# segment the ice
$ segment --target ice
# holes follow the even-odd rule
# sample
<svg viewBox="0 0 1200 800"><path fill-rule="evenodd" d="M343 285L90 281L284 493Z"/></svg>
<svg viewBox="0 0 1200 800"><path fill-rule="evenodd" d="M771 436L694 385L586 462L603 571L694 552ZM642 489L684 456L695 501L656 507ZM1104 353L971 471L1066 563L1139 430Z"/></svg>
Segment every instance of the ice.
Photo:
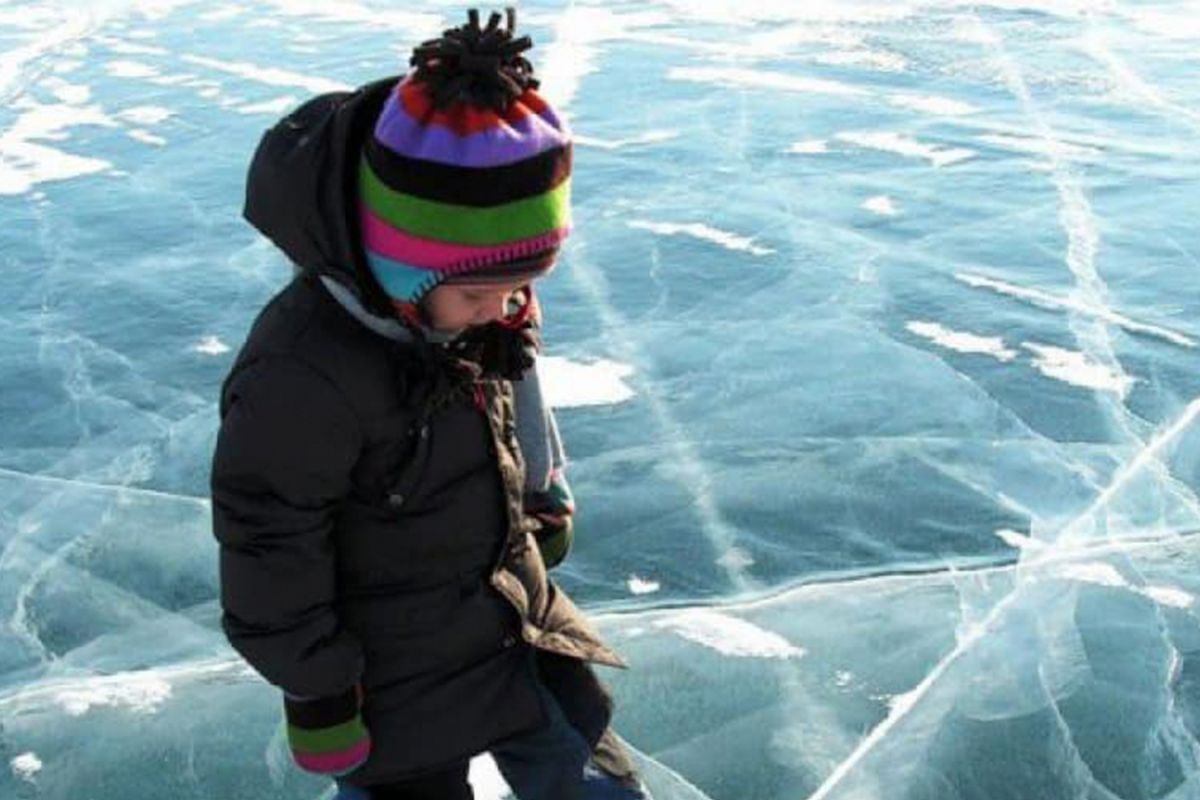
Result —
<svg viewBox="0 0 1200 800"><path fill-rule="evenodd" d="M801 93L813 93L855 96L864 94L864 90L849 84L822 79L737 68L701 67L678 67L671 70L669 77L676 80L715 84L730 87L753 87Z"/></svg>
<svg viewBox="0 0 1200 800"><path fill-rule="evenodd" d="M725 231L719 230L700 222L682 223L668 223L645 220L633 220L628 223L631 227L666 236L681 235L690 236L703 241L710 242L734 251L742 251L758 256L771 255L774 250L754 244L752 239Z"/></svg>
<svg viewBox="0 0 1200 800"><path fill-rule="evenodd" d="M658 800L1026 800L1191 800L1200 796L1200 371L1200 283L1197 17L1193 3L1120 4L1059 0L865 2L540 0L519 8L539 76L577 135L573 236L539 294L546 313L543 387L559 418L578 507L574 551L556 575L633 666L602 674L616 694L617 728L633 747ZM36 0L0 6L0 294L0 798L332 798L331 783L298 771L286 749L279 695L232 652L222 633L207 481L221 384L256 312L292 273L287 262L240 219L246 164L264 128L315 92L349 87L405 69L407 48L462 18L462 8L443 2L132 0L78 6ZM508 788L484 755L472 765L477 798L502 800Z"/></svg>

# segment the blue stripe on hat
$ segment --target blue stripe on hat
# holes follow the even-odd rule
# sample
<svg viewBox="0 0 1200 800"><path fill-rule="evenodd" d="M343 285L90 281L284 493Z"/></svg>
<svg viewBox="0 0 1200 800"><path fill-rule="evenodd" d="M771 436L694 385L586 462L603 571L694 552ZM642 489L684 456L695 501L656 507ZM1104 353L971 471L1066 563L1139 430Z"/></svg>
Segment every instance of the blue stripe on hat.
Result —
<svg viewBox="0 0 1200 800"><path fill-rule="evenodd" d="M377 254L367 250L365 254L367 262L375 278L393 300L405 302L417 302L423 294L434 287L442 277L438 272L407 265L403 263Z"/></svg>

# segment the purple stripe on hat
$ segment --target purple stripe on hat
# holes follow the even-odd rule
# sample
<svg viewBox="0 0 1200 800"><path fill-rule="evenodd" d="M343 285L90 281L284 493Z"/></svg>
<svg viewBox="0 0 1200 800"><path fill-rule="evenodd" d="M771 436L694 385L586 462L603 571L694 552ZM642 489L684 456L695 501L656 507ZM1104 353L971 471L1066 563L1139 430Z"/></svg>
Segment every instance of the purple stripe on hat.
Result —
<svg viewBox="0 0 1200 800"><path fill-rule="evenodd" d="M422 125L407 113L394 91L383 106L374 131L375 137L388 148L407 157L466 167L490 167L508 164L534 156L552 148L564 145L570 140L568 134L557 127L560 123L557 116L548 108L541 114L531 113L514 124L510 123L488 130L463 136L439 124Z"/></svg>

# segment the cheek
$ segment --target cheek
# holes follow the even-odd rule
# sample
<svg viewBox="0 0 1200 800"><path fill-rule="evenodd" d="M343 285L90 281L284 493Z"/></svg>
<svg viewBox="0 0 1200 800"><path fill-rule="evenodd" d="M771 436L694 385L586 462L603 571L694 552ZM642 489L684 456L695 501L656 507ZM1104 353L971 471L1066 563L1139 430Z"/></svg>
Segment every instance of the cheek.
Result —
<svg viewBox="0 0 1200 800"><path fill-rule="evenodd" d="M436 327L450 329L456 329L464 327L474 318L474 310L471 304L461 299L450 297L440 297L430 304L430 314Z"/></svg>

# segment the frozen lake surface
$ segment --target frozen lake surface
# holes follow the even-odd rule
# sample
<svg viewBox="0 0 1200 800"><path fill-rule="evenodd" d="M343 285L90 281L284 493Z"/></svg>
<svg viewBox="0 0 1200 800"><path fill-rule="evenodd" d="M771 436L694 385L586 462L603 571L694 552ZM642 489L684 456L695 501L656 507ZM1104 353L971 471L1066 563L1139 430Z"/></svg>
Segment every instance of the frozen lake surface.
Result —
<svg viewBox="0 0 1200 800"><path fill-rule="evenodd" d="M619 729L645 757L658 800L1200 799L1200 330L1200 8L1194 2L649 0L638 2L529 2L518 7L544 91L565 110L576 133L575 234L545 287L550 395L558 407L579 506L577 548L558 576L634 665L607 676L619 699ZM207 489L219 384L257 311L291 276L283 257L239 218L246 164L262 131L305 97L403 71L410 47L462 19L465 6L444 2L249 2L0 0L0 755L0 798L328 798L328 783L293 768L281 734L279 695L238 660L221 635ZM502 794L484 760L474 774L480 799Z"/></svg>

